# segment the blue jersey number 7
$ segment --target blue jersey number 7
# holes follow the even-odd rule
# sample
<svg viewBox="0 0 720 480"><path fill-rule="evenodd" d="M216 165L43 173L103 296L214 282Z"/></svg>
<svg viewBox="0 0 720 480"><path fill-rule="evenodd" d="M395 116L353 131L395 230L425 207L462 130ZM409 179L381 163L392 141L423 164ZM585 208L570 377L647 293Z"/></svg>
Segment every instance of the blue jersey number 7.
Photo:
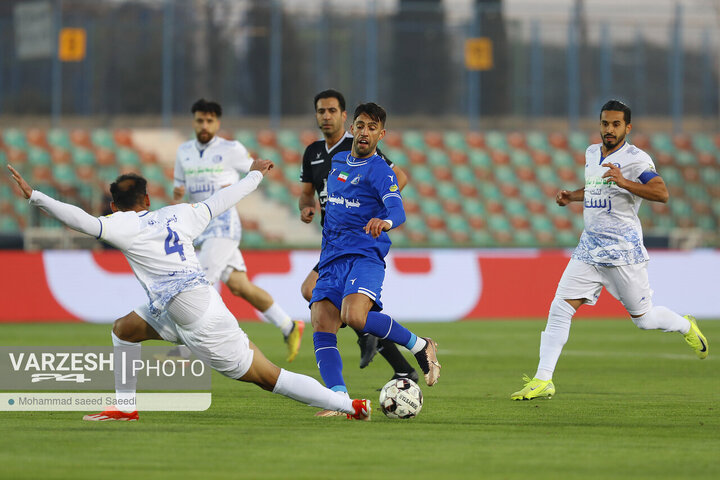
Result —
<svg viewBox="0 0 720 480"><path fill-rule="evenodd" d="M178 253L182 261L186 261L182 244L179 243L179 238L177 232L173 231L168 225L167 229L168 231L168 235L165 240L165 251L167 255Z"/></svg>

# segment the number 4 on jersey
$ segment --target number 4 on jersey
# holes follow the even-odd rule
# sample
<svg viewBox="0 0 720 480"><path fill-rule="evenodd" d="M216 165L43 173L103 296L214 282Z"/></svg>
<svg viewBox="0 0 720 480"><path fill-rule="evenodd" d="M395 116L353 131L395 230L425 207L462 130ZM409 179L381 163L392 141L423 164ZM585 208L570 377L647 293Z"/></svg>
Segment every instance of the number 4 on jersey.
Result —
<svg viewBox="0 0 720 480"><path fill-rule="evenodd" d="M168 235L165 240L165 251L167 255L178 253L182 261L186 260L182 244L179 243L179 238L177 232L173 231L168 225L167 229L168 231Z"/></svg>

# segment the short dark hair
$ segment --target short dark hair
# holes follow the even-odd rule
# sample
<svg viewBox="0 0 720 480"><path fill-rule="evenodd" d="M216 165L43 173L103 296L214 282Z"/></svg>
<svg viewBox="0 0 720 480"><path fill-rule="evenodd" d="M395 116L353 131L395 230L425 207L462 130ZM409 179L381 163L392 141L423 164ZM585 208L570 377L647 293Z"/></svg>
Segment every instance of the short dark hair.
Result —
<svg viewBox="0 0 720 480"><path fill-rule="evenodd" d="M333 89L329 89L321 92L317 94L314 98L314 109L317 110L317 104L318 100L328 98L337 98L341 111L342 112L346 111L346 104L344 96L338 91Z"/></svg>
<svg viewBox="0 0 720 480"><path fill-rule="evenodd" d="M222 115L222 108L218 102L205 100L203 97L193 104L191 109L191 113L195 114L196 112L209 113L215 114L219 119Z"/></svg>
<svg viewBox="0 0 720 480"><path fill-rule="evenodd" d="M362 114L369 116L373 120L378 122L384 126L386 119L387 115L384 108L373 102L369 102L358 105L354 112L353 121L358 118Z"/></svg>
<svg viewBox="0 0 720 480"><path fill-rule="evenodd" d="M624 116L624 120L626 124L631 124L631 109L621 101L613 99L607 102L601 107L600 117L603 111L619 111L623 112Z"/></svg>
<svg viewBox="0 0 720 480"><path fill-rule="evenodd" d="M110 186L110 192L114 203L118 210L124 211L131 210L138 205L142 205L143 200L147 194L147 180L138 174L132 173L128 173L119 176Z"/></svg>

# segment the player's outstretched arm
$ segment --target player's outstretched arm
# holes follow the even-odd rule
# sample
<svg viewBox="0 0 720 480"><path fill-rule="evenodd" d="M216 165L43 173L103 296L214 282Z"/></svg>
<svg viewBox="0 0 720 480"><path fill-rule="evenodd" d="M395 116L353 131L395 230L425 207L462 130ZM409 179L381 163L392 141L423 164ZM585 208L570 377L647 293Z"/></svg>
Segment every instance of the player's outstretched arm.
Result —
<svg viewBox="0 0 720 480"><path fill-rule="evenodd" d="M270 160L255 159L253 162L250 170L246 176L234 184L219 190L203 202L209 207L212 217L216 217L238 203L243 198L255 190L263 178L274 165Z"/></svg>
<svg viewBox="0 0 720 480"><path fill-rule="evenodd" d="M20 188L25 198L29 199L31 204L40 208L69 227L82 233L98 238L101 233L101 225L99 219L89 214L80 208L54 199L32 188L17 171L12 166L8 166L13 178Z"/></svg>

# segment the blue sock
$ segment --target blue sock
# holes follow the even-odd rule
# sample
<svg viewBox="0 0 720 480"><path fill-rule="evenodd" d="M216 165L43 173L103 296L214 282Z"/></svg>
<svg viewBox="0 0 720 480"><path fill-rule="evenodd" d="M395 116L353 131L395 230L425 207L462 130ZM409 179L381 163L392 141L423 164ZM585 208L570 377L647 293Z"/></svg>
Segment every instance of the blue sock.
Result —
<svg viewBox="0 0 720 480"><path fill-rule="evenodd" d="M335 334L326 332L314 332L313 339L317 364L322 378L326 386L333 391L337 391L348 392L342 375L342 362L341 357L337 348L337 338Z"/></svg>
<svg viewBox="0 0 720 480"><path fill-rule="evenodd" d="M372 311L368 313L366 324L362 333L369 333L382 339L386 338L409 349L415 345L417 337L411 332L393 319L388 315L378 312Z"/></svg>

